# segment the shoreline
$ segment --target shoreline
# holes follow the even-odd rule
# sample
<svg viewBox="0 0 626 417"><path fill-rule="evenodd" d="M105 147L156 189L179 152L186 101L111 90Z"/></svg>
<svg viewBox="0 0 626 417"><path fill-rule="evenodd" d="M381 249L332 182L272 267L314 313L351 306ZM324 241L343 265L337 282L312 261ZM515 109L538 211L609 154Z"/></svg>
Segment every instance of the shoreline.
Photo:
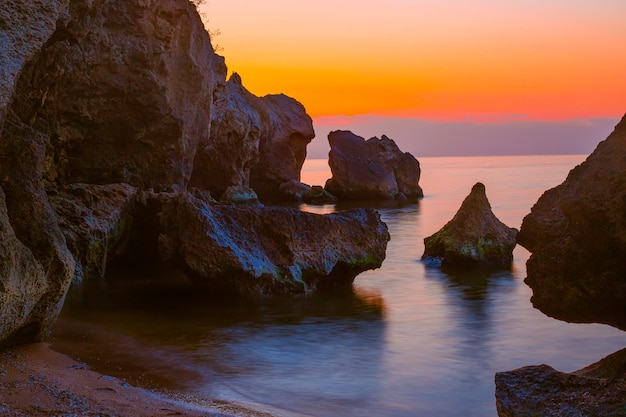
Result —
<svg viewBox="0 0 626 417"><path fill-rule="evenodd" d="M238 405L219 400L199 400L183 394L173 393L174 399L165 394L140 388L115 377L104 375L90 369L86 364L75 361L68 356L53 350L48 343L37 343L10 348L0 351L0 416L15 417L88 416L120 416L153 417L165 416L214 417L272 417L271 414L247 409Z"/></svg>

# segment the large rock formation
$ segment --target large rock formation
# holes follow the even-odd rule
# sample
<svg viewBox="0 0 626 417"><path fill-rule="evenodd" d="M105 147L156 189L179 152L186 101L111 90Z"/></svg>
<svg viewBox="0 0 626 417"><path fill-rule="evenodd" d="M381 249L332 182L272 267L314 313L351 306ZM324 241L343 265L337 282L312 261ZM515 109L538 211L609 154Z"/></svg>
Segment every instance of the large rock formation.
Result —
<svg viewBox="0 0 626 417"><path fill-rule="evenodd" d="M564 417L593 416L625 416L626 380L626 349L623 349L581 370L571 373L559 372L546 365L524 367L513 371L497 373L495 377L496 391L496 404L499 417L555 416Z"/></svg>
<svg viewBox="0 0 626 417"><path fill-rule="evenodd" d="M306 145L315 137L312 121L301 104L295 100L283 95L272 95L258 97L250 93L242 84L240 76L234 73L223 87L219 87L214 94L216 98L213 125L210 138L202 143L196 158L191 186L207 189L219 199L228 189L247 190L251 187L264 200L278 200L301 199L301 196L292 194L285 190L285 184L294 182L299 183L301 169L306 157Z"/></svg>
<svg viewBox="0 0 626 417"><path fill-rule="evenodd" d="M458 211L453 218L437 232L431 236L424 239L425 249L422 259L428 263L445 267L454 267L481 266L501 268L510 268L513 257L512 253L516 243L517 229L508 227L499 220L493 213L485 192L485 187L482 183L478 183L473 186L470 194L466 197Z"/></svg>
<svg viewBox="0 0 626 417"><path fill-rule="evenodd" d="M198 276L215 277L222 259L208 257L203 264L191 256L201 248L213 257L211 243L228 245L220 250L237 254L244 282L257 273L244 262L266 257L276 266L270 281L261 273L263 284L240 286L265 293L306 291L325 281L350 281L361 270L378 266L384 255L386 229L372 213L355 212L314 221L294 210L264 212L258 207L209 206L211 192L230 201L255 200L253 185L265 196L281 195L282 184L298 185L300 169L306 154L306 145L313 136L311 120L300 103L281 94L259 98L246 91L236 75L227 83L224 59L216 55L193 3L186 0L11 0L0 8L0 319L0 345L41 340L58 314L72 279L101 278L112 260L123 266L144 260L163 261L159 253L187 268L199 283ZM273 230L268 224L275 214L316 228L315 232L288 222L279 222ZM206 243L194 231L203 230L219 218L219 227ZM180 231L190 232L199 246L195 249L183 244L178 252L173 242L185 242ZM291 263L287 264L279 247L294 241ZM340 238L362 239L363 248L341 242ZM327 236L334 236L328 254L321 243ZM375 245L363 237L367 232L381 240ZM228 228L229 224L247 225L236 233ZM264 229L253 226L257 217L263 220ZM345 222L355 233L349 233L341 227ZM188 189L204 202L187 193Z"/></svg>
<svg viewBox="0 0 626 417"><path fill-rule="evenodd" d="M383 135L381 139L373 138L367 140L348 131L334 131L329 133L328 138L331 148L329 155L329 163L333 177L327 181L325 188L328 192L342 200L415 200L423 197L422 188L418 185L421 172L419 162L409 153L402 153L394 141Z"/></svg>
<svg viewBox="0 0 626 417"><path fill-rule="evenodd" d="M389 235L386 226L375 211L363 209L320 215L287 208L245 208L209 204L189 194L180 194L163 203L163 211L160 215L162 232L159 238L159 249L161 257L183 266L195 283L202 287L231 291L240 294L262 295L311 292L319 287L349 285L361 271L381 267Z"/></svg>
<svg viewBox="0 0 626 417"><path fill-rule="evenodd" d="M563 184L544 193L524 220L517 241L532 253L527 265L527 284L533 289L532 304L546 314L566 321L606 323L626 330L626 121L624 117L609 137L598 146L585 162L571 171Z"/></svg>
<svg viewBox="0 0 626 417"><path fill-rule="evenodd" d="M188 2L178 0L114 1L97 2L72 0L66 18L57 21L57 28L39 52L22 70L12 108L22 121L48 134L51 139L47 154L46 178L63 183L83 182L101 184L123 182L136 186L166 189L172 186L184 187L190 177L195 152L201 139L209 135L213 91L216 84L225 78L226 69L222 58L214 54L209 38L193 6Z"/></svg>

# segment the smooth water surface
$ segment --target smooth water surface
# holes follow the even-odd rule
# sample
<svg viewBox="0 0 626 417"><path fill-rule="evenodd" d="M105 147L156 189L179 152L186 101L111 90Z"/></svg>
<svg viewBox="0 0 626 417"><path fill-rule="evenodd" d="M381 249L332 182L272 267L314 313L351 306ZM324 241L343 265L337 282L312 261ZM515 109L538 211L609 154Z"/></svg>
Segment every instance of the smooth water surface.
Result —
<svg viewBox="0 0 626 417"><path fill-rule="evenodd" d="M205 397L231 400L284 416L338 417L343 416L495 416L494 373L543 362L563 371L574 371L626 346L625 333L601 324L568 324L546 317L530 305L531 290L523 283L528 252L517 246L512 270L498 273L474 272L447 274L420 263L424 239L450 220L475 182L484 182L494 212L505 224L516 228L544 190L562 183L570 169L584 160L583 156L421 158L424 198L419 204L378 208L392 235L383 268L358 275L350 292L249 301L210 298L194 290L180 274L161 270L121 274L112 272L106 281L86 283L71 290L56 332L54 347L87 361L98 370L122 376L151 387L170 387ZM330 173L325 161L306 162L302 175L303 182L322 185ZM334 206L302 206L303 210L325 213L335 210Z"/></svg>

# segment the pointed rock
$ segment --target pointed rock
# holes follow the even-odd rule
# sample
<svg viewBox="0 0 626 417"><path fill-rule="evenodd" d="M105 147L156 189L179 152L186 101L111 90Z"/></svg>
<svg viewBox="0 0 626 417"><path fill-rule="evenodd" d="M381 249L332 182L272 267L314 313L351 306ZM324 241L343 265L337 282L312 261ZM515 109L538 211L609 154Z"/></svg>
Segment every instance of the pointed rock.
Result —
<svg viewBox="0 0 626 417"><path fill-rule="evenodd" d="M471 193L466 197L456 215L440 230L431 236L424 239L425 249L422 259L431 265L446 267L467 266L510 267L513 258L512 252L516 244L517 229L508 227L497 219L493 213L485 192L485 187L482 183L478 183L473 186Z"/></svg>

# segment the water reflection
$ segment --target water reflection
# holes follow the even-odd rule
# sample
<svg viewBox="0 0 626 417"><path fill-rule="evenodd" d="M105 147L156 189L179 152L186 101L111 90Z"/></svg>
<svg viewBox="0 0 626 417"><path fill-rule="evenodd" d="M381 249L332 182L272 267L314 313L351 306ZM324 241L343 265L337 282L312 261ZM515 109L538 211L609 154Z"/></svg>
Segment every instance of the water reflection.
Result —
<svg viewBox="0 0 626 417"><path fill-rule="evenodd" d="M379 390L377 375L381 374L381 358L385 341L386 307L379 292L352 288L333 293L323 292L301 297L276 297L265 299L225 299L197 292L178 271L161 271L110 274L105 280L84 283L71 289L66 305L55 329L53 347L89 363L98 371L123 377L145 386L181 389L212 398L221 397L270 406L285 410L311 406L320 409L322 403L334 408L366 401Z"/></svg>
<svg viewBox="0 0 626 417"><path fill-rule="evenodd" d="M419 260L424 250L423 238L436 232L452 217L476 179L486 182L494 213L507 224L518 225L542 191L561 182L574 159L563 157L536 160L533 156L504 158L443 158L427 160L423 163L426 197L417 204L377 207L391 234L382 268L357 275L353 290L334 294L322 293L307 297L247 300L212 297L197 292L180 274L163 271L139 271L116 275L72 289L59 322L54 346L82 357L98 370L131 376L143 383L177 387L206 396L271 406L272 415L331 417L399 417L436 416L495 417L494 373L542 362L564 371L577 370L626 345L623 332L600 325L574 325L554 320L533 309L529 301L532 292L523 282L528 252L519 247L514 250L514 265L511 271L492 273L482 271L455 273L428 268ZM333 212L336 205L304 206L304 211Z"/></svg>
<svg viewBox="0 0 626 417"><path fill-rule="evenodd" d="M303 211L321 214L328 214L337 211L361 208L372 208L380 211L387 210L393 210L409 208L415 208L419 207L419 201L393 200L376 200L372 201L341 201L336 203L324 204L307 204L303 203L298 207Z"/></svg>

